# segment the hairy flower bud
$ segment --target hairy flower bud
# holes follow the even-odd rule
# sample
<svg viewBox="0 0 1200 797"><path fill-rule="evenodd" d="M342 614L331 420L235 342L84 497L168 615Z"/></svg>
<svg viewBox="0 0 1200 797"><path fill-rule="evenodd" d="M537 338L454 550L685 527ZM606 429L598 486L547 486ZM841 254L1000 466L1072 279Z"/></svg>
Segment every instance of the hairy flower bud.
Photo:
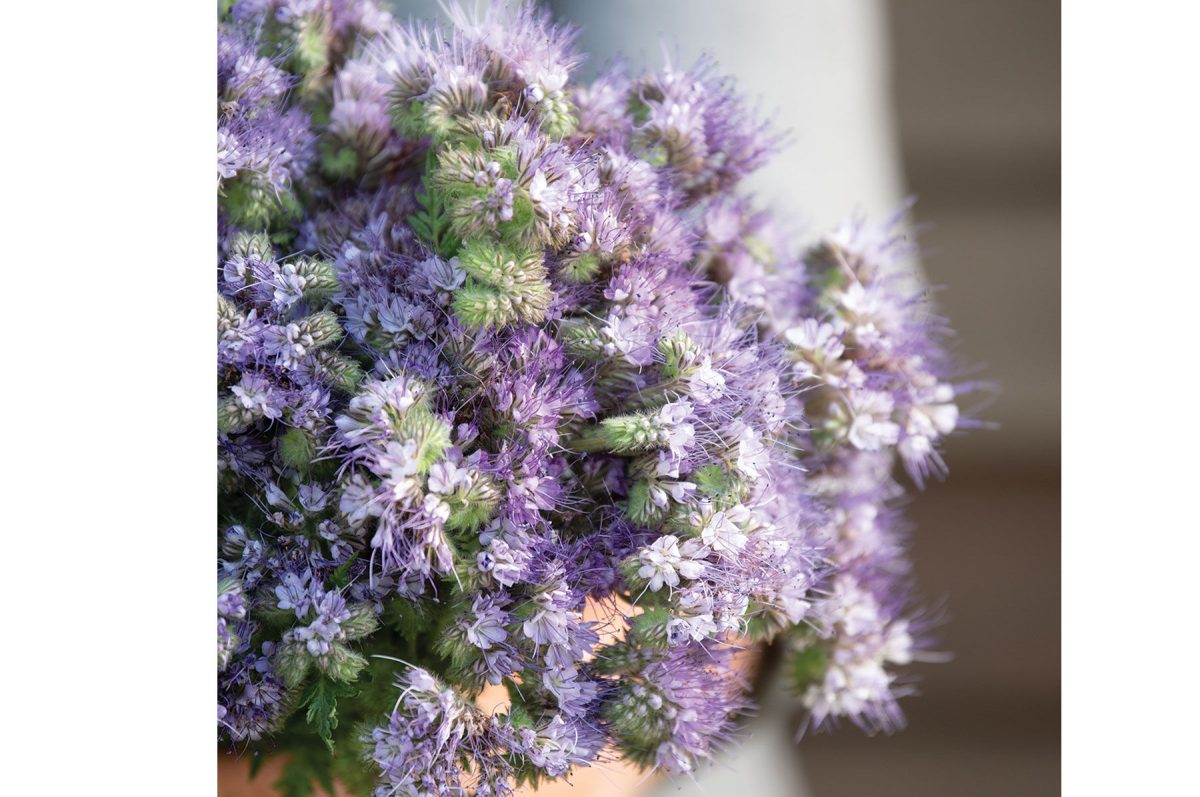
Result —
<svg viewBox="0 0 1200 797"><path fill-rule="evenodd" d="M466 284L455 293L454 306L457 314L470 327L499 327L518 322L537 323L542 320L553 296L541 255L533 251L522 251L480 239L466 241L458 257L459 265L467 276Z"/></svg>

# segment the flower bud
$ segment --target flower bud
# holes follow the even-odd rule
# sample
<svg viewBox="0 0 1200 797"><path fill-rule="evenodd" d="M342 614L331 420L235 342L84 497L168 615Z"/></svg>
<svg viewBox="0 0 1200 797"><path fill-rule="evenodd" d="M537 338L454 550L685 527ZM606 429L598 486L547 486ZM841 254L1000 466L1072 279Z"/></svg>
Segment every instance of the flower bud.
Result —
<svg viewBox="0 0 1200 797"><path fill-rule="evenodd" d="M361 655L351 650L341 643L335 642L331 644L329 652L316 659L318 668L327 675L334 680L346 683L355 681L360 673L367 665L367 660Z"/></svg>
<svg viewBox="0 0 1200 797"><path fill-rule="evenodd" d="M288 688L297 688L304 680L312 667L312 659L302 642L294 641L282 645L278 648L273 663L275 671L282 679Z"/></svg>
<svg viewBox="0 0 1200 797"><path fill-rule="evenodd" d="M351 610L350 618L341 622L341 629L345 634L347 640L356 640L367 636L375 631L379 626L379 621L372 606L364 604Z"/></svg>
<svg viewBox="0 0 1200 797"><path fill-rule="evenodd" d="M278 450L285 465L294 469L303 471L308 469L315 455L315 445L308 432L303 429L293 427L286 430L279 438Z"/></svg>

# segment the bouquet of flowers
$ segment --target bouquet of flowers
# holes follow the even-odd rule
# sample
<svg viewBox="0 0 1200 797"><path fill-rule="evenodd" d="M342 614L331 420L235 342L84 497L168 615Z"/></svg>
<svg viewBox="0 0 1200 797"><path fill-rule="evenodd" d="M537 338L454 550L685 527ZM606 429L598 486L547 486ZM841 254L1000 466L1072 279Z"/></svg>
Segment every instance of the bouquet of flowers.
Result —
<svg viewBox="0 0 1200 797"><path fill-rule="evenodd" d="M498 795L616 757L676 774L690 772L728 743L749 703L739 651L767 642L780 649L808 727L848 720L872 732L901 726L902 668L928 646L928 624L912 602L898 502L905 489L945 470L937 446L959 423L941 325L909 268L899 216L875 227L857 218L804 247L737 189L780 143L708 61L636 76L617 63L588 86L572 83L574 33L530 5L449 10L449 26L402 25L369 0L240 0L220 8L218 61L218 736L237 750L292 755L280 786L295 796L337 779L363 795ZM489 711L478 698L489 690L508 695Z"/></svg>

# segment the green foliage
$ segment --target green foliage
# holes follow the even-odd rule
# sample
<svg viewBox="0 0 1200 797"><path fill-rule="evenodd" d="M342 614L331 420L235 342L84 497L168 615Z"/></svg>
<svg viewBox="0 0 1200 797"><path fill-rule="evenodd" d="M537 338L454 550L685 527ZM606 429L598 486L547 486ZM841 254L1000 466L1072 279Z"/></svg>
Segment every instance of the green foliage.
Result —
<svg viewBox="0 0 1200 797"><path fill-rule="evenodd" d="M338 725L337 704L339 699L353 697L358 693L354 687L325 677L319 677L307 688L301 700L301 707L305 709L305 718L307 723L314 728L318 736L332 752L334 747L333 734Z"/></svg>
<svg viewBox="0 0 1200 797"><path fill-rule="evenodd" d="M429 173L437 161L431 148L427 159L426 174L422 181L422 188L414 195L420 210L408 217L408 223L423 243L440 256L447 259L453 257L461 246L461 241L451 228L451 222L442 193L433 186Z"/></svg>
<svg viewBox="0 0 1200 797"><path fill-rule="evenodd" d="M741 480L736 474L717 464L710 464L697 469L691 477L700 492L720 508L727 508L735 505L742 500L743 494L745 488Z"/></svg>
<svg viewBox="0 0 1200 797"><path fill-rule="evenodd" d="M793 688L799 692L823 678L829 666L828 655L823 647L813 640L807 646L790 653L787 664L787 674Z"/></svg>
<svg viewBox="0 0 1200 797"><path fill-rule="evenodd" d="M334 147L327 144L321 150L321 166L323 173L333 180L350 180L357 176L359 168L359 157L353 148L349 146Z"/></svg>
<svg viewBox="0 0 1200 797"><path fill-rule="evenodd" d="M332 774L330 770L319 763L321 760L297 754L285 764L281 777L276 780L274 785L281 797L311 797L315 792L315 785L319 783L329 794L334 794Z"/></svg>
<svg viewBox="0 0 1200 797"><path fill-rule="evenodd" d="M432 605L423 601L416 602L403 597L391 599L385 606L381 619L384 625L395 630L401 638L414 639L433 628L435 619Z"/></svg>

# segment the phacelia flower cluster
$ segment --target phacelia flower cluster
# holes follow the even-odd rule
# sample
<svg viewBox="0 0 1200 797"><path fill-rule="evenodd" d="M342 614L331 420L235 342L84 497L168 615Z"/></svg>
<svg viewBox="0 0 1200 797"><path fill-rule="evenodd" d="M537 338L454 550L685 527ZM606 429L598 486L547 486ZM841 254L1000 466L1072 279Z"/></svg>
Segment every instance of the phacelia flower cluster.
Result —
<svg viewBox="0 0 1200 797"><path fill-rule="evenodd" d="M903 484L944 475L939 443L960 424L941 325L911 270L899 217L875 227L857 219L804 248L737 189L742 177L765 163L778 141L709 61L637 76L615 65L589 86L573 82L575 33L531 5L449 9L449 25L400 24L368 0L240 0L221 12L218 60L218 734L234 746L296 752L286 782L340 780L355 791L383 795L499 795L617 757L677 775L693 771L729 743L750 703L739 650L764 642L782 646L807 725L847 720L874 731L901 725L902 667L919 655L924 629L911 600L898 502ZM486 690L508 693L495 712L479 707Z"/></svg>

